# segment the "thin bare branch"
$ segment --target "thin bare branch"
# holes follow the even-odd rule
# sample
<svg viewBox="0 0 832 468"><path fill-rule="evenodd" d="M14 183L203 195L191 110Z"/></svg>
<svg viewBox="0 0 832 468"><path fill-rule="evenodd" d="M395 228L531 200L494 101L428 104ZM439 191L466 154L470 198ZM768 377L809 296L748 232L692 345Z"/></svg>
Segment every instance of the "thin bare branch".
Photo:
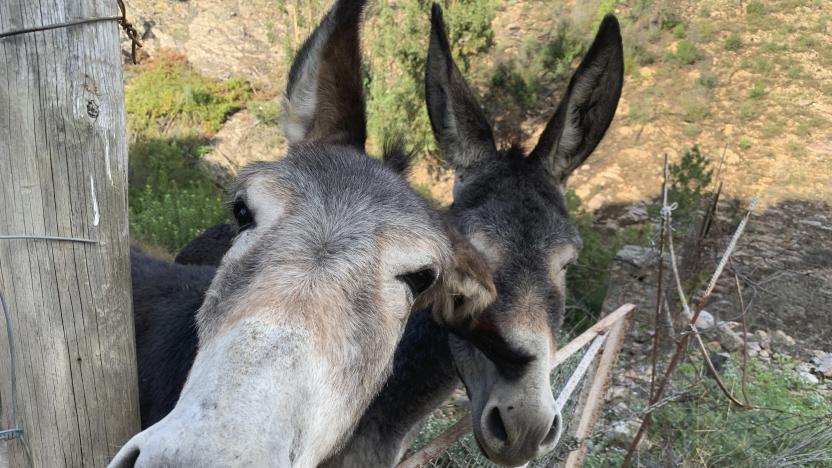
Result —
<svg viewBox="0 0 832 468"><path fill-rule="evenodd" d="M693 327L698 319L702 309L709 299L717 280L721 275L743 232L757 202L756 196L751 202L742 220L737 228L703 294L697 302L689 324ZM691 334L687 333L678 340L677 345L661 381L656 389L654 400L662 397L669 381L687 347L688 341ZM632 462L632 458L641 440L651 424L653 415L647 414L643 419L638 431L628 448L622 467L628 467Z"/></svg>
<svg viewBox="0 0 832 468"><path fill-rule="evenodd" d="M652 347L652 368L649 399L651 404L655 402L654 398L658 363L658 351L660 343L659 324L662 303L664 299L663 289L664 257L664 245L667 234L667 216L662 216L660 229L659 250L659 259L654 327ZM662 214L667 205L669 166L669 158L666 152L664 156L662 193L663 195L663 207Z"/></svg>
<svg viewBox="0 0 832 468"><path fill-rule="evenodd" d="M746 314L747 310L745 305L741 287L737 273L734 271L734 277L740 306L741 316L741 321L743 329L743 354L742 371L741 390L746 405L751 407L751 405L747 390L747 380L748 376L747 367L748 352L747 347L747 338L748 334Z"/></svg>

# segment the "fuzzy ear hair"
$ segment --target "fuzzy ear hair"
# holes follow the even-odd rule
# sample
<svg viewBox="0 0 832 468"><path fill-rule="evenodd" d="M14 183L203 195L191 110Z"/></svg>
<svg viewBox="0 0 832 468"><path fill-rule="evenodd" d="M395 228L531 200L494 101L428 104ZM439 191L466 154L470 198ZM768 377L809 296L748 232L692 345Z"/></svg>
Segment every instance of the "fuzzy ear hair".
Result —
<svg viewBox="0 0 832 468"><path fill-rule="evenodd" d="M407 149L404 139L400 134L393 137L385 138L383 142L383 150L382 159L385 165L397 173L406 176L409 172L411 163L415 154L414 151Z"/></svg>
<svg viewBox="0 0 832 468"><path fill-rule="evenodd" d="M567 90L554 115L547 125L530 157L539 159L558 183L563 184L569 176L592 152L600 142L613 119L622 90L624 69L622 41L618 20L609 13L602 21L593 43L571 79Z"/></svg>
<svg viewBox="0 0 832 468"><path fill-rule="evenodd" d="M482 312L496 299L496 290L490 269L480 253L459 233L454 228L449 228L450 239L452 244L454 265L443 276L432 297L432 312L435 321L451 330L461 330L469 328L479 317Z"/></svg>
<svg viewBox="0 0 832 468"><path fill-rule="evenodd" d="M359 26L364 0L338 0L298 52L290 70L286 92L284 96L282 125L284 133L290 145L305 142L320 142L350 145L363 151L366 139L366 118L361 69Z"/></svg>
<svg viewBox="0 0 832 468"><path fill-rule="evenodd" d="M425 88L425 97L432 130L445 159L456 168L465 168L473 165L485 157L489 157L497 154L491 127L473 93L462 76L452 57L441 8L437 4L433 4L432 11L430 41L426 65Z"/></svg>

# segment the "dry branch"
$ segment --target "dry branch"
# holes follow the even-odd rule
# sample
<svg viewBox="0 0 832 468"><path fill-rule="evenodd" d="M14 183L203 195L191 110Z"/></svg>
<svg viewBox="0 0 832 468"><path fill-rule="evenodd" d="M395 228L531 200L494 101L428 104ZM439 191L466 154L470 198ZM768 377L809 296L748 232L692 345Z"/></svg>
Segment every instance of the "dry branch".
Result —
<svg viewBox="0 0 832 468"><path fill-rule="evenodd" d="M662 397L672 375L686 349L690 336L693 335L699 338L695 325L704 306L709 299L718 279L721 275L743 232L757 201L756 196L751 201L744 216L731 239L706 288L694 307L694 312L690 313L690 317L688 327L692 333L686 333L677 341L677 345L660 383L652 395L649 403L652 405ZM652 413L647 413L643 419L639 429L628 448L622 467L628 467L632 462L632 457L641 440L652 422ZM662 209L662 215L670 218L673 209L665 204ZM669 239L672 264L676 264L672 247L672 239ZM683 302L683 306L687 308L684 294L680 294L680 298ZM742 407L746 406L734 399ZM677 287L681 286L677 278ZM704 354L708 362L707 353Z"/></svg>

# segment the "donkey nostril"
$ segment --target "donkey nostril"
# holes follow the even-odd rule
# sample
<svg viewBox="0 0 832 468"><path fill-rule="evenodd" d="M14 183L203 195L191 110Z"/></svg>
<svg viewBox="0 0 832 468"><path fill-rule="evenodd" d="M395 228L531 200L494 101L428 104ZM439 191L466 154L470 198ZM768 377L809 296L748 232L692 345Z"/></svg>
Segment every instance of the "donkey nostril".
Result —
<svg viewBox="0 0 832 468"><path fill-rule="evenodd" d="M555 414L552 424L548 432L540 444L542 446L546 446L557 443L560 437L561 431L561 419L559 414Z"/></svg>
<svg viewBox="0 0 832 468"><path fill-rule="evenodd" d="M493 407L487 415L486 424L487 428L491 435L503 443L508 443L508 435L503 421L499 411L498 407Z"/></svg>

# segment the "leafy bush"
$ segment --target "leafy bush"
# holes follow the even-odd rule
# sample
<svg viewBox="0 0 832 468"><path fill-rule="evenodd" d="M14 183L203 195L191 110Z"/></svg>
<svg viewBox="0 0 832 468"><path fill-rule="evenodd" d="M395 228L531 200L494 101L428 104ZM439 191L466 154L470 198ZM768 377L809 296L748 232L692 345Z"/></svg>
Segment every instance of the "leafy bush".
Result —
<svg viewBox="0 0 832 468"><path fill-rule="evenodd" d="M544 43L534 41L526 43L521 50L519 59L500 63L496 68L491 80L492 87L508 92L519 105L529 105L536 99L546 83L551 82L568 74L571 69L571 63L583 53L584 46L582 41L573 34L568 26L563 24L552 39Z"/></svg>
<svg viewBox="0 0 832 468"><path fill-rule="evenodd" d="M204 142L195 137L180 138L143 138L130 145L129 219L131 234L135 239L162 247L169 252L177 251L206 228L227 220L223 193L198 164L200 156L206 149Z"/></svg>
<svg viewBox="0 0 832 468"><path fill-rule="evenodd" d="M125 104L130 130L137 133L146 133L157 134L173 125L185 128L197 128L204 132L216 132L229 115L243 108L251 95L250 84L240 79L234 79L221 83L213 82L193 71L182 56L169 52L161 52L153 59L141 65L139 74L127 84L125 91Z"/></svg>
<svg viewBox="0 0 832 468"><path fill-rule="evenodd" d="M274 100L259 100L257 101L251 101L248 106L249 111L261 122L268 125L279 125L280 122L281 110L280 104Z"/></svg>
<svg viewBox="0 0 832 468"><path fill-rule="evenodd" d="M767 12L765 5L762 1L758 0L751 0L746 7L746 13L750 15L759 16L764 16Z"/></svg>
<svg viewBox="0 0 832 468"><path fill-rule="evenodd" d="M730 33L726 38L723 44L723 48L728 51L732 51L736 52L742 48L743 44L741 36L737 33Z"/></svg>
<svg viewBox="0 0 832 468"><path fill-rule="evenodd" d="M677 203L678 206L673 216L680 219L688 218L692 212L698 208L710 185L712 180L713 171L710 158L702 153L698 145L694 146L683 153L681 160L677 163L670 163L669 168L668 198L670 203Z"/></svg>
<svg viewBox="0 0 832 468"><path fill-rule="evenodd" d="M760 81L756 81L749 93L749 99L759 99L765 95L766 88L764 83Z"/></svg>
<svg viewBox="0 0 832 468"><path fill-rule="evenodd" d="M698 79L697 82L699 85L708 90L715 88L718 82L718 78L716 74L711 72L703 72Z"/></svg>
<svg viewBox="0 0 832 468"><path fill-rule="evenodd" d="M666 59L673 61L681 65L690 65L701 59L701 54L697 47L688 40L683 39L677 42L675 52L668 52Z"/></svg>
<svg viewBox="0 0 832 468"><path fill-rule="evenodd" d="M681 100L682 118L685 123L695 123L700 122L709 116L710 112L707 104L697 97L689 96Z"/></svg>
<svg viewBox="0 0 832 468"><path fill-rule="evenodd" d="M774 367L768 367L755 360L749 360L748 397L757 406L764 409L743 410L732 407L726 402L713 379L701 377L701 366L686 363L681 365L676 375L680 385L697 382L687 398L663 407L654 413L654 433L671 442L682 458L706 466L787 466L784 456L804 461L800 466L820 466L829 455L830 432L832 428L832 404L810 385L803 382L787 362L780 362ZM728 388L738 389L741 381L740 356L733 355L724 372L723 378Z"/></svg>
<svg viewBox="0 0 832 468"><path fill-rule="evenodd" d="M646 244L650 228L629 227L615 232L603 232L595 228L593 215L582 208L580 198L570 189L566 194L566 201L572 223L577 227L583 243L583 247L576 263L569 268L567 275L567 308L566 321L569 326L579 332L599 317L606 294L612 263L616 253L623 245L632 244L641 245Z"/></svg>
<svg viewBox="0 0 832 468"><path fill-rule="evenodd" d="M369 60L364 71L367 102L369 147L379 150L383 141L400 134L406 134L410 142L418 142L424 146L415 149L420 153L434 153L436 149L424 103L424 72L429 26L428 17L432 1L419 0L397 4L382 2L376 6L373 34L368 36L369 50L378 51ZM474 59L493 47L493 32L490 26L495 14L495 0L464 0L450 3L446 7L445 17L454 56L462 72L467 73Z"/></svg>
<svg viewBox="0 0 832 468"><path fill-rule="evenodd" d="M752 120L758 116L760 111L757 103L752 100L746 100L740 104L737 113L738 116L741 120L746 121Z"/></svg>
<svg viewBox="0 0 832 468"><path fill-rule="evenodd" d="M222 124L230 114L246 106L251 90L246 82L234 79L224 83L214 82L194 72L181 56L164 52L139 68L136 74L128 83L125 90L127 117L133 140L129 148L129 222L133 240L175 252L204 229L227 219L223 191L215 185L200 163L200 158L209 150L208 139Z"/></svg>

